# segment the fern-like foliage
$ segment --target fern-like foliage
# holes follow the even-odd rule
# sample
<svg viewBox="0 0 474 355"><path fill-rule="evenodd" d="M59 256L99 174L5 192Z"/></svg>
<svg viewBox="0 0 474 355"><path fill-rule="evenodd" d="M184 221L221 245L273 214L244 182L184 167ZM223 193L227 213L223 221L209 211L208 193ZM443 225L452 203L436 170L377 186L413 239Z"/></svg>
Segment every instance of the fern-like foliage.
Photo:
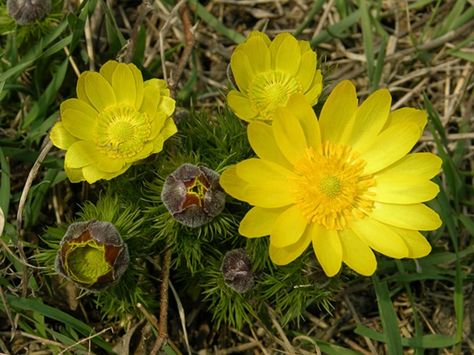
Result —
<svg viewBox="0 0 474 355"><path fill-rule="evenodd" d="M168 211L161 200L163 185L168 175L185 163L206 167L221 173L227 166L253 156L246 135L246 127L231 112L224 110L212 118L208 114L191 112L181 118L178 124L178 134L167 141L164 150L153 159L142 161L131 168L127 173L112 180L101 183L106 192L98 197L96 202L85 202L77 217L77 221L92 220L108 221L114 224L127 244L130 256L130 265L118 285L99 293L87 294L87 300L95 303L102 316L126 321L128 315L138 312L136 304L141 303L152 312L157 312L160 285L159 272L163 252L168 249L172 250L171 281L176 287L182 300L188 299L192 303L205 301L216 326L227 324L239 328L265 318L268 306L276 310L282 324L301 319L304 309L315 306L329 311L331 292L339 286L333 281L329 282L315 263L313 254L310 250L288 266L278 267L271 262L268 255L268 238L246 239L238 234L238 225L250 206L228 196L224 211L208 223L196 228L187 227L176 220ZM224 255L232 249L244 249L249 257L254 278L253 288L243 293L237 292L227 284L221 271ZM60 226L48 229L43 236L44 247L35 255L42 265L48 265L49 274L54 271L54 258L67 226Z"/></svg>

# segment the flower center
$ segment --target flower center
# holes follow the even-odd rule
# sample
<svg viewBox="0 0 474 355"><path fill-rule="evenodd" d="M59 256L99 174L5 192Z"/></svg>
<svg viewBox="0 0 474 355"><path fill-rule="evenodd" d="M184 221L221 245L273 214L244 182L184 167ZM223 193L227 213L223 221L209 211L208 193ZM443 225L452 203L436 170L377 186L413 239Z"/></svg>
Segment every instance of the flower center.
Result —
<svg viewBox="0 0 474 355"><path fill-rule="evenodd" d="M373 194L368 190L376 184L372 176L363 174L365 163L360 157L347 146L326 142L316 149L309 148L303 158L295 164L296 177L291 180L291 187L295 197L296 205L300 207L303 213L309 222L320 224L327 229L336 230L344 229L353 218L362 219L373 209Z"/></svg>
<svg viewBox="0 0 474 355"><path fill-rule="evenodd" d="M341 183L337 176L325 176L321 178L320 184L320 188L321 192L325 193L328 197L332 198L336 198L340 192L341 190Z"/></svg>
<svg viewBox="0 0 474 355"><path fill-rule="evenodd" d="M203 175L199 175L199 176L185 183L186 189L187 187L186 197L182 207L184 208L188 207L192 205L196 205L202 207L203 202L205 198L205 195L209 188L209 183Z"/></svg>
<svg viewBox="0 0 474 355"><path fill-rule="evenodd" d="M81 283L89 285L94 283L102 276L108 273L111 269L111 265L106 261L105 250L105 246L98 243L92 240L86 242L70 243L70 247L66 254L65 261L66 259L65 265L69 272L70 277L74 280Z"/></svg>
<svg viewBox="0 0 474 355"><path fill-rule="evenodd" d="M131 106L122 104L110 107L99 113L96 135L97 144L105 155L115 158L128 158L134 156L142 150L150 135L151 127L148 118L146 114L138 111Z"/></svg>
<svg viewBox="0 0 474 355"><path fill-rule="evenodd" d="M255 110L259 112L262 117L267 120L272 120L274 111L279 107L285 106L290 96L296 93L303 93L300 84L288 73L280 71L270 71L258 74L251 83L249 89L249 98Z"/></svg>

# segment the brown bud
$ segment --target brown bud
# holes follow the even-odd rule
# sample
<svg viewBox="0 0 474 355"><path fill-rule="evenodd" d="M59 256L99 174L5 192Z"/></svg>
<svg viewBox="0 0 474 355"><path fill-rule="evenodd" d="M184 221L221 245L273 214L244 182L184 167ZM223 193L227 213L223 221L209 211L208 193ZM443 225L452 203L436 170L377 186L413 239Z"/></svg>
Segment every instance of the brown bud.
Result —
<svg viewBox="0 0 474 355"><path fill-rule="evenodd" d="M254 276L251 267L251 262L245 250L246 249L235 249L230 251L225 254L222 264L221 269L226 284L238 293L243 293L249 290L254 284Z"/></svg>
<svg viewBox="0 0 474 355"><path fill-rule="evenodd" d="M7 6L8 14L20 25L26 25L31 23L37 20L40 20L47 16L51 10L51 0L7 0Z"/></svg>
<svg viewBox="0 0 474 355"><path fill-rule="evenodd" d="M190 164L183 164L166 178L161 195L161 198L165 206L174 218L179 222L190 227L198 227L209 222L215 217L221 213L225 204L225 194L219 184L219 174L212 170L205 167L200 167Z"/></svg>
<svg viewBox="0 0 474 355"><path fill-rule="evenodd" d="M92 221L72 223L68 228L61 242L56 259L56 271L65 277L74 282L80 287L95 291L100 291L116 283L120 278L127 268L129 261L128 249L114 225L110 222Z"/></svg>

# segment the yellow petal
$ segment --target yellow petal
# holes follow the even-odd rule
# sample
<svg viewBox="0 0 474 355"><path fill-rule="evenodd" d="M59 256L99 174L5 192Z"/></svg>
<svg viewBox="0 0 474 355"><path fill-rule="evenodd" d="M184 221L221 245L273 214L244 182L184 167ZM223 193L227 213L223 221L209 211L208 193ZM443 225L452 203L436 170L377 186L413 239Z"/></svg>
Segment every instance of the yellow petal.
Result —
<svg viewBox="0 0 474 355"><path fill-rule="evenodd" d="M272 63L272 68L276 70L276 59L278 51L281 45L286 38L293 36L287 32L283 32L283 33L278 34L273 40L269 46L271 55Z"/></svg>
<svg viewBox="0 0 474 355"><path fill-rule="evenodd" d="M306 91L304 95L308 103L312 106L314 106L317 102L320 95L322 91L322 75L320 70L317 70L312 81L310 88Z"/></svg>
<svg viewBox="0 0 474 355"><path fill-rule="evenodd" d="M343 253L343 262L352 269L363 276L371 276L375 271L377 266L377 262L374 254L365 241L360 238L350 229L346 229L339 232L340 239Z"/></svg>
<svg viewBox="0 0 474 355"><path fill-rule="evenodd" d="M161 95L165 95L165 92L166 88L167 90L167 85L165 81L161 79L153 78L152 79L146 80L144 83L144 88L150 87L154 87L159 89L161 93ZM166 95L169 96L169 93Z"/></svg>
<svg viewBox="0 0 474 355"><path fill-rule="evenodd" d="M56 122L52 129L50 133L50 138L53 144L57 147L61 149L66 150L74 143L78 140L77 139L69 133L64 127L63 123L61 122Z"/></svg>
<svg viewBox="0 0 474 355"><path fill-rule="evenodd" d="M238 87L243 93L246 93L250 83L254 75L254 73L247 56L244 50L237 48L233 53L231 57L231 68L233 76Z"/></svg>
<svg viewBox="0 0 474 355"><path fill-rule="evenodd" d="M356 220L351 223L350 229L363 240L373 249L387 256L398 259L406 257L409 255L408 248L403 240L397 232L394 229L387 225L369 217L367 217L361 220Z"/></svg>
<svg viewBox="0 0 474 355"><path fill-rule="evenodd" d="M177 128L172 118L168 118L165 122L163 127L160 132L160 136L164 139L162 140L166 140L172 136L177 133Z"/></svg>
<svg viewBox="0 0 474 355"><path fill-rule="evenodd" d="M99 170L96 166L87 166L82 169L83 174L86 181L90 184L92 184L99 180L104 179L109 174Z"/></svg>
<svg viewBox="0 0 474 355"><path fill-rule="evenodd" d="M80 168L97 162L98 157L99 155L96 147L89 142L83 141L77 141L70 146L67 151L65 157L65 164L70 168Z"/></svg>
<svg viewBox="0 0 474 355"><path fill-rule="evenodd" d="M141 105L143 100L144 90L144 84L142 74L140 70L134 65L132 64L128 64L128 66L132 73L134 77L136 94L135 105L136 108L139 108Z"/></svg>
<svg viewBox="0 0 474 355"><path fill-rule="evenodd" d="M306 140L303 130L297 118L286 108L280 108L275 113L275 117L273 121L273 133L278 146L283 154L289 162L293 164L303 157L308 146Z"/></svg>
<svg viewBox="0 0 474 355"><path fill-rule="evenodd" d="M439 191L438 185L424 178L413 176L386 174L376 175L376 185L373 190L376 194L374 198L375 201L398 204L411 204L429 201L437 195Z"/></svg>
<svg viewBox="0 0 474 355"><path fill-rule="evenodd" d="M384 126L388 118L391 104L391 97L390 92L386 89L380 89L369 96L361 105L357 110L353 128L348 143L352 146L354 150L361 152L365 151L374 141L377 136Z"/></svg>
<svg viewBox="0 0 474 355"><path fill-rule="evenodd" d="M172 118L166 118L163 113L160 112L155 115L155 119L152 123L152 130L150 135L150 139L154 141L154 145L153 152L156 153L162 150L163 145L165 141L176 133L177 133L177 128Z"/></svg>
<svg viewBox="0 0 474 355"><path fill-rule="evenodd" d="M317 57L314 51L310 50L302 53L300 66L296 75L296 79L300 82L301 86L303 92L306 92L310 87L314 77L316 70Z"/></svg>
<svg viewBox="0 0 474 355"><path fill-rule="evenodd" d="M415 176L420 178L431 179L439 173L442 164L442 160L434 154L426 152L419 153L413 153L405 156L393 164L382 170L377 174L387 174L411 176Z"/></svg>
<svg viewBox="0 0 474 355"><path fill-rule="evenodd" d="M219 182L224 191L231 196L239 200L246 201L245 190L249 184L242 179L237 175L237 174L235 165L231 165L221 174Z"/></svg>
<svg viewBox="0 0 474 355"><path fill-rule="evenodd" d="M289 35L284 38L279 47L276 53L275 62L275 69L286 72L294 76L297 72L300 66L301 58L301 54L298 42L292 35Z"/></svg>
<svg viewBox="0 0 474 355"><path fill-rule="evenodd" d="M73 183L77 183L85 180L84 176L82 172L82 168L70 168L65 165L64 166L65 172L69 180Z"/></svg>
<svg viewBox="0 0 474 355"><path fill-rule="evenodd" d="M135 106L136 94L135 79L133 74L127 64L121 63L116 66L116 67L113 73L112 78L112 86L117 102L122 102Z"/></svg>
<svg viewBox="0 0 474 355"><path fill-rule="evenodd" d="M130 166L130 165L126 164L124 168L117 172L112 173L108 173L100 170L99 169L96 165L90 165L83 168L82 169L83 174L86 181L90 184L94 183L99 180L103 179L108 180L110 180L120 175L126 171Z"/></svg>
<svg viewBox="0 0 474 355"><path fill-rule="evenodd" d="M293 261L301 255L308 247L311 241L311 236L308 232L310 226L308 226L305 231L302 235L298 240L298 241L286 247L280 248L275 247L274 245L270 244L269 249L269 254L271 261L277 265L286 265Z"/></svg>
<svg viewBox="0 0 474 355"><path fill-rule="evenodd" d="M86 77L84 82L85 92L87 96L93 107L95 107L99 112L110 106L116 103L116 100L114 92L111 86L105 78L98 73L94 72L90 72Z"/></svg>
<svg viewBox="0 0 474 355"><path fill-rule="evenodd" d="M176 104L175 100L170 97L166 96L162 96L158 108L159 111L164 112L167 116L171 116L173 113L175 109L175 104Z"/></svg>
<svg viewBox="0 0 474 355"><path fill-rule="evenodd" d="M315 114L312 108L308 103L303 95L297 94L290 97L288 101L286 106L291 113L297 118L303 130L308 147L317 148L321 143L321 139L320 132L319 123Z"/></svg>
<svg viewBox="0 0 474 355"><path fill-rule="evenodd" d="M145 82L145 84L151 82L159 87L163 96L170 96L170 92L168 86L167 88L167 83L165 80L161 79L150 79Z"/></svg>
<svg viewBox="0 0 474 355"><path fill-rule="evenodd" d="M100 69L100 73L112 86L112 76L115 70L119 64L117 61L113 60L108 60Z"/></svg>
<svg viewBox="0 0 474 355"><path fill-rule="evenodd" d="M153 154L154 144L154 142L149 142L143 146L142 150L133 156L124 158L123 160L127 163L132 163L143 159L146 158L152 154Z"/></svg>
<svg viewBox="0 0 474 355"><path fill-rule="evenodd" d="M419 258L423 257L427 255L431 252L431 246L427 240L420 232L411 230L403 229L392 227L402 238L407 246L409 251L408 258Z"/></svg>
<svg viewBox="0 0 474 355"><path fill-rule="evenodd" d="M438 214L428 207L423 204L412 204L406 205L390 204L375 202L371 215L372 218L389 225L401 228L413 230L435 230L441 226L442 222Z"/></svg>
<svg viewBox="0 0 474 355"><path fill-rule="evenodd" d="M89 104L85 101L79 99L73 98L65 100L61 103L60 108L60 113L68 109L76 110L77 111L81 111L90 116L95 118L98 114L98 112Z"/></svg>
<svg viewBox="0 0 474 355"><path fill-rule="evenodd" d="M163 149L164 143L165 141L162 136L157 136L153 141L152 146L153 144L152 153L158 153L162 151Z"/></svg>
<svg viewBox="0 0 474 355"><path fill-rule="evenodd" d="M312 243L315 254L325 273L329 277L336 275L340 270L342 262L343 252L339 235L337 231L333 230L328 230L321 226L313 223L311 226L312 228L310 233L312 238Z"/></svg>
<svg viewBox="0 0 474 355"><path fill-rule="evenodd" d="M250 238L255 238L270 235L277 218L288 208L284 207L284 208L269 209L257 207L253 207L253 208L249 210L240 223L239 229L239 233L244 236Z"/></svg>
<svg viewBox="0 0 474 355"><path fill-rule="evenodd" d="M287 206L294 203L294 195L288 188L288 184L283 184L280 182L269 181L265 185L259 184L248 184L243 192L245 199L249 204L265 208L275 208Z"/></svg>
<svg viewBox="0 0 474 355"><path fill-rule="evenodd" d="M251 184L259 184L264 185L270 182L281 183L284 187L288 182L288 178L293 175L293 173L280 165L267 160L264 160L255 158L251 158L238 163L236 166L238 176Z"/></svg>
<svg viewBox="0 0 474 355"><path fill-rule="evenodd" d="M260 36L251 36L245 43L244 50L247 55L249 62L252 67L255 74L269 70L271 66L271 62L270 51L264 39Z"/></svg>
<svg viewBox="0 0 474 355"><path fill-rule="evenodd" d="M92 141L95 136L97 121L97 114L95 117L89 116L86 112L70 109L61 110L61 119L64 126L70 134L80 139Z"/></svg>
<svg viewBox="0 0 474 355"><path fill-rule="evenodd" d="M391 112L388 118L386 125L387 128L392 125L397 124L411 123L417 125L422 132L426 126L427 120L427 115L425 111L420 110L413 108L405 107L407 108L402 108Z"/></svg>
<svg viewBox="0 0 474 355"><path fill-rule="evenodd" d="M253 31L249 33L248 38L249 39L255 37L259 37L264 41L267 46L269 46L271 42L267 35L265 33L258 31Z"/></svg>
<svg viewBox="0 0 474 355"><path fill-rule="evenodd" d="M351 131L357 107L358 107L358 102L354 85L349 80L344 80L337 85L330 94L325 103L322 109L319 122L321 131L322 142L328 141L334 143L346 143L350 131Z"/></svg>
<svg viewBox="0 0 474 355"><path fill-rule="evenodd" d="M227 102L232 111L241 119L246 121L250 121L256 117L258 112L254 110L248 98L239 92L235 90L231 90L227 96Z"/></svg>
<svg viewBox="0 0 474 355"><path fill-rule="evenodd" d="M160 89L156 86L152 85L149 85L144 88L143 95L143 99L141 104L140 111L146 113L150 117L154 117L155 113L156 114L161 97Z"/></svg>
<svg viewBox="0 0 474 355"><path fill-rule="evenodd" d="M97 164L100 168L100 170L105 172L112 173L120 171L125 165L124 161L120 159L116 159L105 156L104 157L103 155L99 157Z"/></svg>
<svg viewBox="0 0 474 355"><path fill-rule="evenodd" d="M249 124L247 128L248 139L253 150L261 159L272 161L287 168L292 168L292 166L281 152L274 138L273 131L271 126L262 122L254 121Z"/></svg>
<svg viewBox="0 0 474 355"><path fill-rule="evenodd" d="M84 71L86 72L81 73L78 79L76 86L76 91L78 99L92 106L92 104L88 98L86 94L85 85L86 77L92 72L88 71Z"/></svg>
<svg viewBox="0 0 474 355"><path fill-rule="evenodd" d="M300 51L301 55L302 55L309 51L312 51L312 49L310 45L310 42L305 40L299 40L298 42L300 49Z"/></svg>
<svg viewBox="0 0 474 355"><path fill-rule="evenodd" d="M156 112L152 115L149 116L153 118L151 122L151 128L150 135L149 139L152 140L156 139L156 138L159 134L163 128L168 118L167 117L164 113L160 112Z"/></svg>
<svg viewBox="0 0 474 355"><path fill-rule="evenodd" d="M407 154L411 150L418 140L421 134L421 132L415 124L409 123L405 124L399 124L390 126L387 130L382 131L375 139L374 143L364 152L361 155L367 164L364 170L364 174L373 174L396 162Z"/></svg>
<svg viewBox="0 0 474 355"><path fill-rule="evenodd" d="M286 247L297 242L300 238L305 230L308 222L297 206L291 206L282 213L280 215L276 220L270 235L270 244L278 248Z"/></svg>

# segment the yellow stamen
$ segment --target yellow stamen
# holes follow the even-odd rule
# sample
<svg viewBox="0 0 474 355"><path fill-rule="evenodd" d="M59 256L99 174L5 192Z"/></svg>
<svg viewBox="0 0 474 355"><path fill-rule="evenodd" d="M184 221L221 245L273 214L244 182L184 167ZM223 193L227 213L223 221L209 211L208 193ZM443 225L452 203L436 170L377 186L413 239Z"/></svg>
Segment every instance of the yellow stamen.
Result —
<svg viewBox="0 0 474 355"><path fill-rule="evenodd" d="M137 111L134 107L124 104L112 106L99 113L96 137L96 141L99 148L108 156L115 158L125 158L134 156L142 150L150 135L151 127L147 114Z"/></svg>
<svg viewBox="0 0 474 355"><path fill-rule="evenodd" d="M279 71L270 71L258 74L253 80L249 87L249 93L248 93L250 101L256 111L260 112L261 116L269 120L273 119L272 115L277 108L285 106L290 96L296 93L302 93L301 86L297 80L288 73Z"/></svg>
<svg viewBox="0 0 474 355"><path fill-rule="evenodd" d="M350 147L326 142L317 151L312 148L308 149L304 158L295 164L296 177L291 180L291 187L295 197L296 205L300 207L309 222L318 223L328 229L337 230L343 229L352 218L360 219L365 217L373 207L373 194L368 190L376 184L374 178L363 174L365 163Z"/></svg>

